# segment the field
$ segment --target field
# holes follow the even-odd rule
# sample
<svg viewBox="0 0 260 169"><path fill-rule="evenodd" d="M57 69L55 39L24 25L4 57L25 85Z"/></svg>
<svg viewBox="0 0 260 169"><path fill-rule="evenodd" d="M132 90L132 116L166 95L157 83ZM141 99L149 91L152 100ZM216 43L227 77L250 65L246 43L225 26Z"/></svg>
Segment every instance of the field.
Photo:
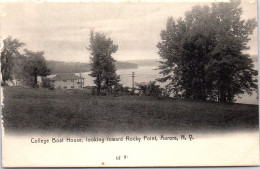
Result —
<svg viewBox="0 0 260 169"><path fill-rule="evenodd" d="M187 131L198 131L203 132L240 130L257 129L259 120L258 111L258 105L234 104L223 104L212 102L203 102L169 98L160 98L133 96L120 96L116 97L110 96L93 96L78 90L73 91L23 88L13 87L3 87L3 93L4 97L2 111L2 115L4 126L6 132L16 131L20 132L43 131L83 132L100 133L113 133L118 132L123 133L134 132Z"/></svg>

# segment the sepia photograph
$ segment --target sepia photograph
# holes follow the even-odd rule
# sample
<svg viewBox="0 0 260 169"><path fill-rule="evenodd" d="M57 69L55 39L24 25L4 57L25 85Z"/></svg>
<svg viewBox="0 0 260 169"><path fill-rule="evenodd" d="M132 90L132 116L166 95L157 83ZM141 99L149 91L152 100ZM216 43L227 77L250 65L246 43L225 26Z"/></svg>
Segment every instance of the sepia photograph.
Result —
<svg viewBox="0 0 260 169"><path fill-rule="evenodd" d="M259 166L259 116L258 69L257 0L251 0L165 1L54 1L43 0L35 1L0 1L1 86L2 167L150 167L225 166Z"/></svg>

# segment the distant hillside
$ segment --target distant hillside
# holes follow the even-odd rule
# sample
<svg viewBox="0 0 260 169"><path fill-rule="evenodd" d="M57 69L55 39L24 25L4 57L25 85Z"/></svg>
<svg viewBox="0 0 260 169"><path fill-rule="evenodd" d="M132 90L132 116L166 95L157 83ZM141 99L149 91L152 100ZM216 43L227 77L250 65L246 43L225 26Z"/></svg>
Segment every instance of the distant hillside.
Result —
<svg viewBox="0 0 260 169"><path fill-rule="evenodd" d="M51 69L52 74L59 73L73 73L86 72L90 71L90 65L89 63L71 62L56 61L52 61L48 60L47 63L48 68ZM116 68L119 69L134 69L139 67L140 66L158 66L160 65L159 60L161 59L147 59L145 60L133 60L123 61L125 62L119 61L115 62ZM256 55L252 55L251 57L253 61L257 63L258 61L258 56Z"/></svg>
<svg viewBox="0 0 260 169"><path fill-rule="evenodd" d="M89 63L72 62L56 61L55 61L47 60L47 67L50 69L52 74L59 73L73 73L86 72L90 71L90 69L91 67ZM133 69L138 68L138 65L136 64L127 62L123 62L119 61L120 62L115 62L115 65L117 69Z"/></svg>
<svg viewBox="0 0 260 169"><path fill-rule="evenodd" d="M127 62L133 63L138 65L139 66L158 66L160 65L159 61L161 60L159 59L144 59L142 60L128 60ZM253 61L253 62L257 63L258 61L258 55L251 55L250 57Z"/></svg>
<svg viewBox="0 0 260 169"><path fill-rule="evenodd" d="M148 59L144 60L130 60L126 62L130 62L138 65L139 66L158 66L160 64L159 61L161 59Z"/></svg>
<svg viewBox="0 0 260 169"><path fill-rule="evenodd" d="M116 61L115 64L116 68L119 69L134 69L138 68L138 65L134 63L128 62Z"/></svg>

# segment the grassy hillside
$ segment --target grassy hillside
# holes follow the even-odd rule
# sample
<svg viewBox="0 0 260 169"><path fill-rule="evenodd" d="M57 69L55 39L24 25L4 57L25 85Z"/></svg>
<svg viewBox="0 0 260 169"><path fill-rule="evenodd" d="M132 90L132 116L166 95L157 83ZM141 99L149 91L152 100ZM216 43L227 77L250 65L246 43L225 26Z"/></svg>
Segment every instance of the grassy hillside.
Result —
<svg viewBox="0 0 260 169"><path fill-rule="evenodd" d="M224 131L246 129L254 129L258 128L258 105L207 103L186 100L168 99L170 98L161 99L149 97L129 96L121 96L117 97L109 96L92 96L77 90L74 91L20 88L14 87L4 87L3 91L4 95L4 105L2 112L5 130L9 131L13 130L18 131L35 131L39 130L54 131L76 131L93 132L97 133L104 132L108 133L115 132L168 131L176 132L177 131L216 131Z"/></svg>

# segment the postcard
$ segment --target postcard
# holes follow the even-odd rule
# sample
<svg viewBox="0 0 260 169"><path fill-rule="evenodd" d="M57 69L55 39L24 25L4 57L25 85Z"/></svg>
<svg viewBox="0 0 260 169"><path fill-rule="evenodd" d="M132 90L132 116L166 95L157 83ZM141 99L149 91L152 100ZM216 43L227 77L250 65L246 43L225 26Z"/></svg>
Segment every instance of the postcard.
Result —
<svg viewBox="0 0 260 169"><path fill-rule="evenodd" d="M259 118L258 73L257 0L198 1L152 1L50 1L46 0L32 1L0 1L1 74L2 162L3 167L182 167L215 166L259 166Z"/></svg>

